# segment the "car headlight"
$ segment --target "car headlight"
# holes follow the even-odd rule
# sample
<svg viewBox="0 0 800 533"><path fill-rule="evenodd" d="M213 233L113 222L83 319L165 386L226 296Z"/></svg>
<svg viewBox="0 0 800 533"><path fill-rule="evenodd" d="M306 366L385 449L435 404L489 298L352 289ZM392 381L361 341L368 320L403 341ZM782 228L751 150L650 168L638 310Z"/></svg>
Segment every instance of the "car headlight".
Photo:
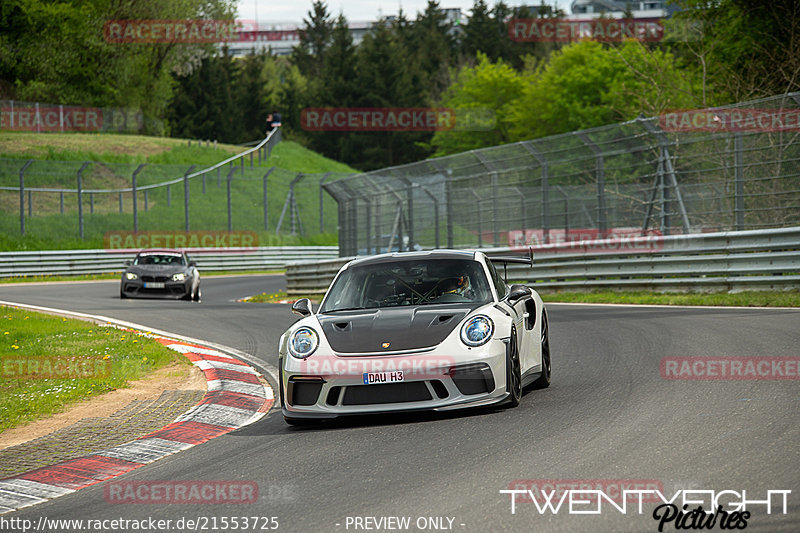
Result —
<svg viewBox="0 0 800 533"><path fill-rule="evenodd" d="M126 272L125 275L126 279L130 280L134 280L138 278L138 275L134 273L130 272Z"/></svg>
<svg viewBox="0 0 800 533"><path fill-rule="evenodd" d="M317 348L319 342L317 333L312 329L308 327L301 327L290 336L288 344L288 350L293 357L300 359L304 359L310 356Z"/></svg>
<svg viewBox="0 0 800 533"><path fill-rule="evenodd" d="M468 346L475 347L483 345L490 340L494 331L494 325L491 319L483 315L479 315L472 318L465 323L461 330L461 341Z"/></svg>
<svg viewBox="0 0 800 533"><path fill-rule="evenodd" d="M186 274L182 273L175 273L177 274L173 274L172 279L174 281L184 281L186 278Z"/></svg>

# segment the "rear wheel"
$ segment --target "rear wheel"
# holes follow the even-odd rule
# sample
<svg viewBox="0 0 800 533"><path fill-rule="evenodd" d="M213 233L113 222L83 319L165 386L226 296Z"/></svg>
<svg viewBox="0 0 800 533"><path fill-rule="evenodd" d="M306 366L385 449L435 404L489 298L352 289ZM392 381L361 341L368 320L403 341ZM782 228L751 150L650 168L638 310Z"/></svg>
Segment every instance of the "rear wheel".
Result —
<svg viewBox="0 0 800 533"><path fill-rule="evenodd" d="M509 406L514 407L519 406L522 394L522 388L521 369L517 335L515 327L513 325L507 351L506 372L506 386L509 393Z"/></svg>
<svg viewBox="0 0 800 533"><path fill-rule="evenodd" d="M549 340L549 327L546 313L542 312L542 319L541 351L542 355L542 371L541 376L532 384L536 388L545 388L549 387L551 379L551 358Z"/></svg>

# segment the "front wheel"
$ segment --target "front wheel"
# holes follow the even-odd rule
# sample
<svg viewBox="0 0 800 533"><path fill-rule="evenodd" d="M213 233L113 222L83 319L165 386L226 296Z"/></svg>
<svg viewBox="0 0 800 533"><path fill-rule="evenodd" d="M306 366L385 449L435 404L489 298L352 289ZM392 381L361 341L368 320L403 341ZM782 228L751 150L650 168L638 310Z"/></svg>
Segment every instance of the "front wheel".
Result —
<svg viewBox="0 0 800 533"><path fill-rule="evenodd" d="M551 379L551 358L549 340L549 327L546 313L542 312L542 327L541 343L542 365L542 371L541 375L533 384L534 387L538 389L549 387Z"/></svg>
<svg viewBox="0 0 800 533"><path fill-rule="evenodd" d="M509 393L509 407L516 407L520 404L522 393L522 388L521 367L516 329L512 326L507 352L506 371L506 386Z"/></svg>

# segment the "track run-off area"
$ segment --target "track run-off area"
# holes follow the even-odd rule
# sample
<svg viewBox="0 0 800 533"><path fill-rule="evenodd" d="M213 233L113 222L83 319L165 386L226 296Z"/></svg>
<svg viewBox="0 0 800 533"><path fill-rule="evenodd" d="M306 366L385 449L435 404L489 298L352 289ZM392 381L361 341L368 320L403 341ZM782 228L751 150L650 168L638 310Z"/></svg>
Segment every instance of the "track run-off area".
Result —
<svg viewBox="0 0 800 533"><path fill-rule="evenodd" d="M603 488L609 494L620 488L657 487L668 498L709 501L708 491L736 491L720 497L719 503L732 506L743 497L750 502L746 530L761 532L800 531L800 379L666 379L663 359L697 357L797 358L800 354L800 310L548 304L554 377L549 389L527 391L518 409L493 408L442 413L419 413L346 419L309 428L286 426L277 405L258 422L120 476L113 481L162 482L209 480L239 481L258 488L258 499L247 503L187 504L120 504L108 500L102 483L2 517L38 521L45 516L52 531L85 530L52 527L53 521L64 519L119 520L171 520L165 531L243 529L242 517L250 517L247 530L344 532L349 531L458 531L627 532L658 531L659 521L652 516L657 504L645 499L640 514L638 504L602 501L598 505L566 503L554 513L518 495L512 512L512 495L500 492L515 487L534 488L536 497L552 488ZM119 300L118 281L0 285L0 300L106 316L232 348L244 354L276 389L275 372L279 335L297 319L285 304L238 303L238 299L261 292L276 292L286 286L281 274L203 278L203 303L161 300ZM769 515L764 501L771 491L790 491L785 502L775 493ZM676 519L665 523L663 531L676 531ZM719 519L711 530L722 530Z"/></svg>

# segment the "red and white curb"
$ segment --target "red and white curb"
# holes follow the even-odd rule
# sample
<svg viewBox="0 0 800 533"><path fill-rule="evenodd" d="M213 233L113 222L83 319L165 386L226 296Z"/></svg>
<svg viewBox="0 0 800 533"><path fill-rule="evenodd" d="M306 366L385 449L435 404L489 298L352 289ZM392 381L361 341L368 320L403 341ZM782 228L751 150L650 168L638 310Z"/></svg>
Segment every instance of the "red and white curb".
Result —
<svg viewBox="0 0 800 533"><path fill-rule="evenodd" d="M174 350L181 352L205 373L208 391L200 402L171 423L159 430L127 443L105 450L30 471L14 477L0 480L0 514L34 505L120 475L172 454L189 448L257 421L267 413L274 403L274 394L271 387L263 383L256 371L244 362L221 351L191 343L157 336L155 340Z"/></svg>

